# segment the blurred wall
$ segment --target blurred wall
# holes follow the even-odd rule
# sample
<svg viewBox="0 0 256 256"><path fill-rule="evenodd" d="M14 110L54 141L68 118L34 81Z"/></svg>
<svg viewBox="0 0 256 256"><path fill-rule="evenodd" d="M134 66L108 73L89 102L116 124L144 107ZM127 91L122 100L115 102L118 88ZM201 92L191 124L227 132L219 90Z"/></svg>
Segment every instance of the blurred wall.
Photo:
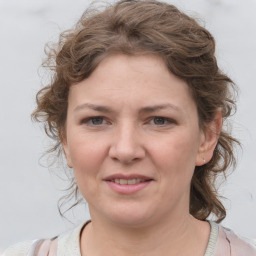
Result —
<svg viewBox="0 0 256 256"><path fill-rule="evenodd" d="M35 95L41 84L41 74L38 69L44 56L44 44L49 41L56 41L59 32L72 26L90 2L85 0L76 0L75 5L73 0L7 0L0 0L0 176L0 250L18 241L36 238L53 236L70 228L89 217L86 207L82 206L68 215L73 224L60 217L57 208L57 200L64 193L60 191L66 183L50 173L41 163L47 164L43 160L39 164L39 158L48 147L48 140L38 125L31 122L30 114L35 106ZM223 201L228 210L228 215L223 224L245 236L256 238L256 166L255 161L256 151L255 147L256 141L256 85L255 81L256 65L256 1L252 0L239 1L235 0L177 0L168 2L175 4L189 14L200 17L204 22L205 26L213 33L217 42L217 54L221 68L231 76L240 88L240 97L237 114L234 120L234 134L242 141L244 148L243 153L239 154L239 164L235 172L221 188L222 193L229 199Z"/></svg>

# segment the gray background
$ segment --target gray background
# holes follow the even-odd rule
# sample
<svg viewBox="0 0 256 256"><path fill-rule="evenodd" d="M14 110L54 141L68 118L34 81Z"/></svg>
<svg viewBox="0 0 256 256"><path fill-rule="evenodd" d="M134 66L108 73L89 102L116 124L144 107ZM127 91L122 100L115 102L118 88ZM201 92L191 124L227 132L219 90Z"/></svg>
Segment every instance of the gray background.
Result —
<svg viewBox="0 0 256 256"><path fill-rule="evenodd" d="M42 164L46 165L46 161L42 160L40 165L38 160L49 144L48 140L39 125L31 123L30 115L35 105L35 94L42 84L42 72L37 72L44 56L44 44L49 41L56 41L59 32L72 26L91 1L81 0L74 1L70 0L0 0L0 175L0 252L9 245L22 240L53 236L70 228L88 218L88 212L85 205L67 214L73 224L60 217L57 208L57 200L64 193L59 190L64 188L66 183L47 170ZM256 65L256 0L250 0L178 0L169 2L175 4L189 14L200 17L204 22L205 26L213 33L217 42L217 54L220 66L240 86L240 96L237 115L233 119L234 126L233 132L242 142L244 149L239 155L239 164L236 170L220 190L228 200L222 200L228 211L228 215L223 224L248 237L256 238L256 166L255 162L256 126L256 85L255 81ZM44 83L48 77L43 76Z"/></svg>

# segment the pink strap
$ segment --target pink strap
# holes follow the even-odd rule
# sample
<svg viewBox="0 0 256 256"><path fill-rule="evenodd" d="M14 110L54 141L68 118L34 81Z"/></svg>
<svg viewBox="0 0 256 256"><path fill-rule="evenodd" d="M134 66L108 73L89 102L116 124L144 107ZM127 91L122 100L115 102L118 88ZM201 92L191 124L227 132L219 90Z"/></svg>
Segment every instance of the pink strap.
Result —
<svg viewBox="0 0 256 256"><path fill-rule="evenodd" d="M220 226L219 227L219 233L216 250L215 255L216 256L224 256L222 255L229 256L256 256L256 247L239 237L233 232Z"/></svg>
<svg viewBox="0 0 256 256"><path fill-rule="evenodd" d="M49 240L50 239L44 240L44 239L36 241L36 242L32 244L31 248L27 256L57 256L57 238Z"/></svg>
<svg viewBox="0 0 256 256"><path fill-rule="evenodd" d="M250 256L256 256L256 247L244 240L238 236L233 232L229 230L225 229L224 230L225 234L226 232L226 239L229 241L231 250L231 256L245 256L243 255Z"/></svg>

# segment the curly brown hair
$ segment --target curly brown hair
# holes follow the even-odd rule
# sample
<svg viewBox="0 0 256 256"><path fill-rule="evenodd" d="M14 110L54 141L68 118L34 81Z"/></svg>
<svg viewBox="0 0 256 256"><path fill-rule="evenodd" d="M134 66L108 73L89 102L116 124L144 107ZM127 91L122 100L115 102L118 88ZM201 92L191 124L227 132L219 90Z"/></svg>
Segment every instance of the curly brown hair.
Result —
<svg viewBox="0 0 256 256"><path fill-rule="evenodd" d="M217 111L221 108L224 123L236 108L234 98L235 86L231 79L220 71L215 56L215 42L212 35L194 19L188 16L172 5L154 0L122 0L103 9L90 9L86 11L73 29L63 32L57 45L47 48L47 59L44 64L53 71L54 75L50 84L39 91L37 95L37 107L32 116L36 121L43 122L47 135L57 142L51 151L62 152L62 143L65 138L65 126L68 104L69 87L89 77L102 60L108 56L118 53L130 55L155 54L162 57L171 72L185 81L191 90L192 95L197 105L200 126L203 130L205 126L212 121ZM205 220L212 212L216 217L218 223L226 217L226 210L220 200L216 186L216 179L219 174L225 174L230 165L235 165L235 159L233 151L234 144L239 143L230 133L222 128L212 159L205 165L195 167L194 173L191 184L190 201L190 212L196 219ZM77 195L78 189L74 180L72 180Z"/></svg>

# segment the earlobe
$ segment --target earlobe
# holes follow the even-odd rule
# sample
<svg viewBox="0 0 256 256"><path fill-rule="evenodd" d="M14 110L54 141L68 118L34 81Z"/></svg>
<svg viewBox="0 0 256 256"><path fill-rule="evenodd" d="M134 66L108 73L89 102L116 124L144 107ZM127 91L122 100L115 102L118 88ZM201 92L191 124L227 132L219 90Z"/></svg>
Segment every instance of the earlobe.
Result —
<svg viewBox="0 0 256 256"><path fill-rule="evenodd" d="M214 119L208 124L207 125L202 133L201 141L199 147L198 153L196 161L196 166L201 166L205 164L210 161L213 155L215 147L216 147L222 127L222 114L221 110L218 110L215 115Z"/></svg>
<svg viewBox="0 0 256 256"><path fill-rule="evenodd" d="M66 158L67 164L69 167L70 168L74 167L72 165L72 164L70 155L68 147L66 140L65 142L62 142L62 144L63 152Z"/></svg>

